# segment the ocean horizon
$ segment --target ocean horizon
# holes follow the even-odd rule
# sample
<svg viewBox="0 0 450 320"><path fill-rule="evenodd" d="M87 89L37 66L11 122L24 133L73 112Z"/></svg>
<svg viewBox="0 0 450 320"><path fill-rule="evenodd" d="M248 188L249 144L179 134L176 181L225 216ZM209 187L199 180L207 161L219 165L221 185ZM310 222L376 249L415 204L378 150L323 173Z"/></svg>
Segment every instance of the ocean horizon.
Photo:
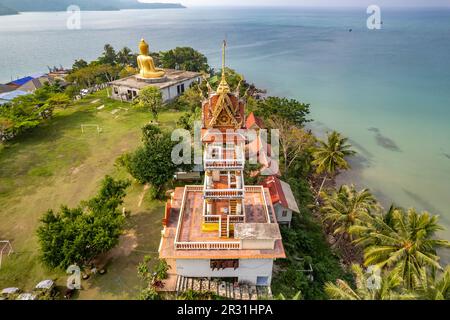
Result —
<svg viewBox="0 0 450 320"><path fill-rule="evenodd" d="M269 94L294 98L311 105L312 129L321 133L335 129L349 137L358 154L351 162L352 170L340 175L337 183L351 183L370 188L386 207L392 202L405 207L414 207L439 215L447 229L442 233L446 239L450 239L450 61L450 8L381 8L383 25L381 30L369 30L366 25L367 15L365 8L326 9L318 7L268 7L260 8L250 7L220 8L191 7L187 9L171 9L104 11L87 11L81 13L81 30L70 30L65 26L69 14L65 12L23 13L11 16L0 16L0 84L22 76L47 71L47 66L59 66L70 67L75 59L93 60L100 55L106 42L118 49L127 46L136 51L136 45L143 36L149 42L151 51L167 50L179 46L190 46L207 55L211 66L219 68L221 55L221 41L226 38L228 45L227 65L242 74L258 87L267 89Z"/></svg>

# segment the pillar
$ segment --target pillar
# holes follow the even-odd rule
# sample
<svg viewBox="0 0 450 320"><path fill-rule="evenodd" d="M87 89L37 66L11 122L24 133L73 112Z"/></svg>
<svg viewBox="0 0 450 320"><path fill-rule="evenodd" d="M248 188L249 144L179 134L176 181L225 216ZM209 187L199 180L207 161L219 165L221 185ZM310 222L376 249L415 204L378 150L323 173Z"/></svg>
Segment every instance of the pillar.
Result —
<svg viewBox="0 0 450 320"><path fill-rule="evenodd" d="M242 182L241 171L236 171L236 188L238 189L242 189Z"/></svg>
<svg viewBox="0 0 450 320"><path fill-rule="evenodd" d="M206 213L207 215L211 215L212 213L212 200L210 199L206 199L206 208L207 206Z"/></svg>
<svg viewBox="0 0 450 320"><path fill-rule="evenodd" d="M236 215L241 215L242 213L242 200L238 200L237 202L236 209Z"/></svg>
<svg viewBox="0 0 450 320"><path fill-rule="evenodd" d="M206 185L209 190L212 186L212 172L213 171L210 170L206 171Z"/></svg>

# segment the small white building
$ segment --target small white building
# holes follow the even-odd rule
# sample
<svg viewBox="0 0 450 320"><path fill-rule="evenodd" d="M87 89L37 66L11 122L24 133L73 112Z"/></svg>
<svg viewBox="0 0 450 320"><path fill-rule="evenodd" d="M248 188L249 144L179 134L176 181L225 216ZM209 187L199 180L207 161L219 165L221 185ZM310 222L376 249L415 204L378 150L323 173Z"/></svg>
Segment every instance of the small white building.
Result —
<svg viewBox="0 0 450 320"><path fill-rule="evenodd" d="M275 176L270 176L263 182L263 186L268 189L269 189L272 202L275 212L278 223L290 226L293 212L300 213L298 206L292 191L289 184L281 180Z"/></svg>
<svg viewBox="0 0 450 320"><path fill-rule="evenodd" d="M131 76L111 82L112 92L111 98L122 101L133 101L139 94L140 90L146 87L151 86L159 88L162 94L163 102L167 102L172 100L179 96L195 82L200 83L202 78L201 73L180 70L164 69L166 73L163 78L151 79L145 79L140 78L135 75Z"/></svg>

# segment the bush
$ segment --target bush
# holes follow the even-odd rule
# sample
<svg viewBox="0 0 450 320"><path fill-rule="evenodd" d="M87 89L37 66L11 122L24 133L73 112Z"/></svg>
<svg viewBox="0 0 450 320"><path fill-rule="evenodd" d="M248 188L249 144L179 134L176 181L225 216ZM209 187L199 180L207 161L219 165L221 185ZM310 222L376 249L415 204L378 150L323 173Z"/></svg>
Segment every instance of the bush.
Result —
<svg viewBox="0 0 450 320"><path fill-rule="evenodd" d="M189 290L183 292L179 295L177 299L180 300L224 300L226 299L212 292L200 292L189 289Z"/></svg>
<svg viewBox="0 0 450 320"><path fill-rule="evenodd" d="M152 287L150 287L143 289L140 293L140 294L138 298L140 300L160 300L160 297L156 290Z"/></svg>
<svg viewBox="0 0 450 320"><path fill-rule="evenodd" d="M37 231L41 253L40 257L44 264L52 268L67 268L70 264L85 265L98 255L111 249L118 243L123 226L123 216L117 208L122 203L125 196L125 190L129 185L128 181L115 180L108 176L102 181L102 187L96 197L81 203L77 208L69 208L63 205L57 213L50 209L43 217Z"/></svg>
<svg viewBox="0 0 450 320"><path fill-rule="evenodd" d="M119 165L123 165L127 170L139 183L151 185L151 194L152 198L162 199L164 196L163 188L173 177L176 171L177 167L172 161L171 154L174 143L168 133L164 133L157 127L153 125L148 125L143 128L143 139L144 145L138 148L135 152L121 156L116 162Z"/></svg>

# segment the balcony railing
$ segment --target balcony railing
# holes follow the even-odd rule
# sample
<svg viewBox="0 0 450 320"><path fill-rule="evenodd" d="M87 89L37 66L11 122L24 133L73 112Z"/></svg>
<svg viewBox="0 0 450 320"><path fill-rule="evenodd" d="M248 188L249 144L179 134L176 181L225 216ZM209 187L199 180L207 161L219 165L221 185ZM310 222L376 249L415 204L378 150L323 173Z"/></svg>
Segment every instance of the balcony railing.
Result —
<svg viewBox="0 0 450 320"><path fill-rule="evenodd" d="M206 149L204 156L205 169L243 169L245 164L245 158L243 148L239 146L229 148L225 148L220 146L208 145Z"/></svg>
<svg viewBox="0 0 450 320"><path fill-rule="evenodd" d="M207 199L243 199L244 197L244 190L242 189L206 189L204 192L204 198Z"/></svg>
<svg viewBox="0 0 450 320"><path fill-rule="evenodd" d="M175 242L175 248L178 250L220 250L241 249L241 242Z"/></svg>
<svg viewBox="0 0 450 320"><path fill-rule="evenodd" d="M205 159L205 169L208 170L219 170L223 169L236 170L241 170L243 169L245 165L245 161L243 160L223 160Z"/></svg>

